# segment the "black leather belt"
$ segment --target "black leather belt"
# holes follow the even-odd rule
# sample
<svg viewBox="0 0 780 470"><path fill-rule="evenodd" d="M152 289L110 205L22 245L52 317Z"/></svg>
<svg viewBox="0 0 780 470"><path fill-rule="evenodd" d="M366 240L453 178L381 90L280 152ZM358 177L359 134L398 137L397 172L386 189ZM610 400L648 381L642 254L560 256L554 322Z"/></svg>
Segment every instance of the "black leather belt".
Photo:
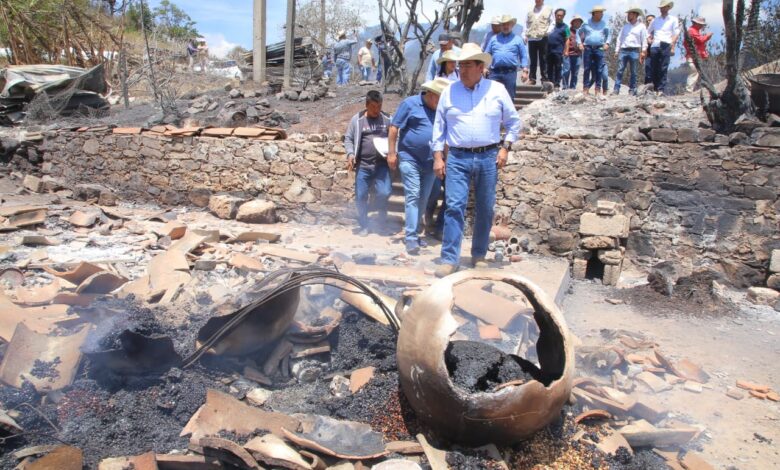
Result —
<svg viewBox="0 0 780 470"><path fill-rule="evenodd" d="M485 145L487 146L469 148L457 147L451 147L451 149L466 152L476 153L480 153L497 148L499 147L500 143L493 143L495 144Z"/></svg>
<svg viewBox="0 0 780 470"><path fill-rule="evenodd" d="M595 45L586 45L585 48L588 49L597 49L595 50L602 49L603 47L603 45L593 46Z"/></svg>
<svg viewBox="0 0 780 470"><path fill-rule="evenodd" d="M640 51L640 48L638 47L625 47L621 48L621 51L629 51L631 52Z"/></svg>

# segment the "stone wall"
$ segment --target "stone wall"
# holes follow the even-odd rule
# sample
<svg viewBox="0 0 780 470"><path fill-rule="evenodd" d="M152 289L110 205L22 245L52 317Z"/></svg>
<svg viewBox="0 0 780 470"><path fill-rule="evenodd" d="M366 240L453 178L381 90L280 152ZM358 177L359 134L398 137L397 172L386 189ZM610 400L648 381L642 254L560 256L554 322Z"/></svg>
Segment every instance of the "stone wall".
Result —
<svg viewBox="0 0 780 470"><path fill-rule="evenodd" d="M647 265L659 259L690 259L695 264L713 263L741 285L757 285L766 280L770 250L780 247L780 198L780 148L742 145L730 146L724 142L682 143L536 137L516 143L506 168L501 173L497 210L517 232L526 234L541 250L567 256L577 247L580 214L594 208L598 199L624 203L631 230L625 244L627 259ZM329 220L347 215L353 191L353 176L343 169L344 155L342 145L320 136L283 141L263 142L233 138L221 139L199 137L167 138L89 133L52 133L45 139L43 173L71 182L103 183L127 197L155 198L166 204L191 203L202 207L210 194L220 192L242 193L275 201L280 213L302 221Z"/></svg>

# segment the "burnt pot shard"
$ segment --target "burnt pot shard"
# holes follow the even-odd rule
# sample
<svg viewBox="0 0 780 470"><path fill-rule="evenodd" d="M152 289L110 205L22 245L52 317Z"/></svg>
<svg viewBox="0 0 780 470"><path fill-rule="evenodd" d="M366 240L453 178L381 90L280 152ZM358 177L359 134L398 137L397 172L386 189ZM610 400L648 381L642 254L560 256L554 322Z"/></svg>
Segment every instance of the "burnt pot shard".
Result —
<svg viewBox="0 0 780 470"><path fill-rule="evenodd" d="M126 330L119 335L120 348L96 352L83 352L95 370L108 370L118 375L143 375L151 373L162 373L181 363L182 359L175 349L171 337L150 337L128 330Z"/></svg>
<svg viewBox="0 0 780 470"><path fill-rule="evenodd" d="M417 416L443 436L455 442L476 446L491 443L509 445L526 439L559 416L563 405L570 396L574 371L574 350L567 326L557 306L540 288L524 277L496 270L461 271L439 280L417 296L405 316L399 333L397 359L402 388ZM507 283L520 290L531 303L540 333L536 346L540 369L531 371L521 358L519 362L533 378L520 383L498 387L492 392L470 392L453 383L449 373L446 359L451 337L457 330L458 324L452 314L455 286L471 280L487 280Z"/></svg>

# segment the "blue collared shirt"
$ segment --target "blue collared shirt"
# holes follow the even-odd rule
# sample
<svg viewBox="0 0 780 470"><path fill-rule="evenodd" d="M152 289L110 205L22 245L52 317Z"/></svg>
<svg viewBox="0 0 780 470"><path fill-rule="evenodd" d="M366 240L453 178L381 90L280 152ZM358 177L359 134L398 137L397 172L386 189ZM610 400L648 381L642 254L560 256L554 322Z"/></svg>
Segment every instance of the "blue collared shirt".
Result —
<svg viewBox="0 0 780 470"><path fill-rule="evenodd" d="M606 21L602 19L600 22L594 22L591 18L588 22L584 23L578 32L583 40L583 44L586 46L603 46L609 40L609 29Z"/></svg>
<svg viewBox="0 0 780 470"><path fill-rule="evenodd" d="M400 104L393 117L392 126L399 128L398 153L400 160L416 161L422 164L430 164L433 158L431 147L432 128L435 116L435 110L429 109L425 104L422 94L418 94L407 98Z"/></svg>
<svg viewBox="0 0 780 470"><path fill-rule="evenodd" d="M495 144L501 141L500 133L502 125L506 130L505 142L516 142L521 128L521 120L506 89L502 84L482 77L473 89L467 89L461 81L457 81L443 91L440 97L433 128L433 151L443 151L446 143L451 147L472 148Z"/></svg>
<svg viewBox="0 0 780 470"><path fill-rule="evenodd" d="M438 73L440 65L435 62L441 57L442 53L440 48L431 55L431 60L429 64L428 69L426 73L426 81L429 81L435 79ZM457 53L460 53L460 48L456 46L453 46L452 50Z"/></svg>
<svg viewBox="0 0 780 470"><path fill-rule="evenodd" d="M492 38L488 44L486 52L492 55L492 62L491 69L500 68L528 68L528 54L523 40L518 36L513 33L507 34L499 33Z"/></svg>
<svg viewBox="0 0 780 470"><path fill-rule="evenodd" d="M480 46L483 51L486 51L488 45L490 41L497 33L494 33L491 28L486 34Z"/></svg>

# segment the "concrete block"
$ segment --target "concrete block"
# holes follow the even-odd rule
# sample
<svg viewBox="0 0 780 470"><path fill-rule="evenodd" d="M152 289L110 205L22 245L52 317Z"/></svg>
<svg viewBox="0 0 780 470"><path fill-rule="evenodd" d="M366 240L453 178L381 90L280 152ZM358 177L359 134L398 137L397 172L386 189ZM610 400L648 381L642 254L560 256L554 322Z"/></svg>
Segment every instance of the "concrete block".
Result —
<svg viewBox="0 0 780 470"><path fill-rule="evenodd" d="M650 131L649 135L651 140L655 141L672 143L677 141L678 135L677 130L668 128L655 128Z"/></svg>
<svg viewBox="0 0 780 470"><path fill-rule="evenodd" d="M612 237L600 236L592 236L590 237L586 237L581 239L580 246L588 250L608 249L612 249L618 247L617 239Z"/></svg>
<svg viewBox="0 0 780 470"><path fill-rule="evenodd" d="M604 269L604 273L602 281L604 285L613 286L617 286L622 268L622 263L615 265L605 265Z"/></svg>
<svg viewBox="0 0 780 470"><path fill-rule="evenodd" d="M582 280L586 278L586 275L588 260L584 259L574 259L573 264L572 272L572 276L576 279L580 279Z"/></svg>
<svg viewBox="0 0 780 470"><path fill-rule="evenodd" d="M619 249L617 250L599 250L598 255L599 260L606 265L618 265L622 263L623 257L623 249Z"/></svg>
<svg viewBox="0 0 780 470"><path fill-rule="evenodd" d="M780 249L776 249L772 251L771 256L770 262L769 271L773 273L780 273Z"/></svg>
<svg viewBox="0 0 780 470"><path fill-rule="evenodd" d="M43 183L41 179L36 176L27 174L23 180L23 186L28 190L35 193L39 193L43 191Z"/></svg>
<svg viewBox="0 0 780 470"><path fill-rule="evenodd" d="M603 216L593 213L583 213L580 219L580 226L579 230L582 235L587 236L602 236L622 238L627 238L629 233L630 219L623 215Z"/></svg>

